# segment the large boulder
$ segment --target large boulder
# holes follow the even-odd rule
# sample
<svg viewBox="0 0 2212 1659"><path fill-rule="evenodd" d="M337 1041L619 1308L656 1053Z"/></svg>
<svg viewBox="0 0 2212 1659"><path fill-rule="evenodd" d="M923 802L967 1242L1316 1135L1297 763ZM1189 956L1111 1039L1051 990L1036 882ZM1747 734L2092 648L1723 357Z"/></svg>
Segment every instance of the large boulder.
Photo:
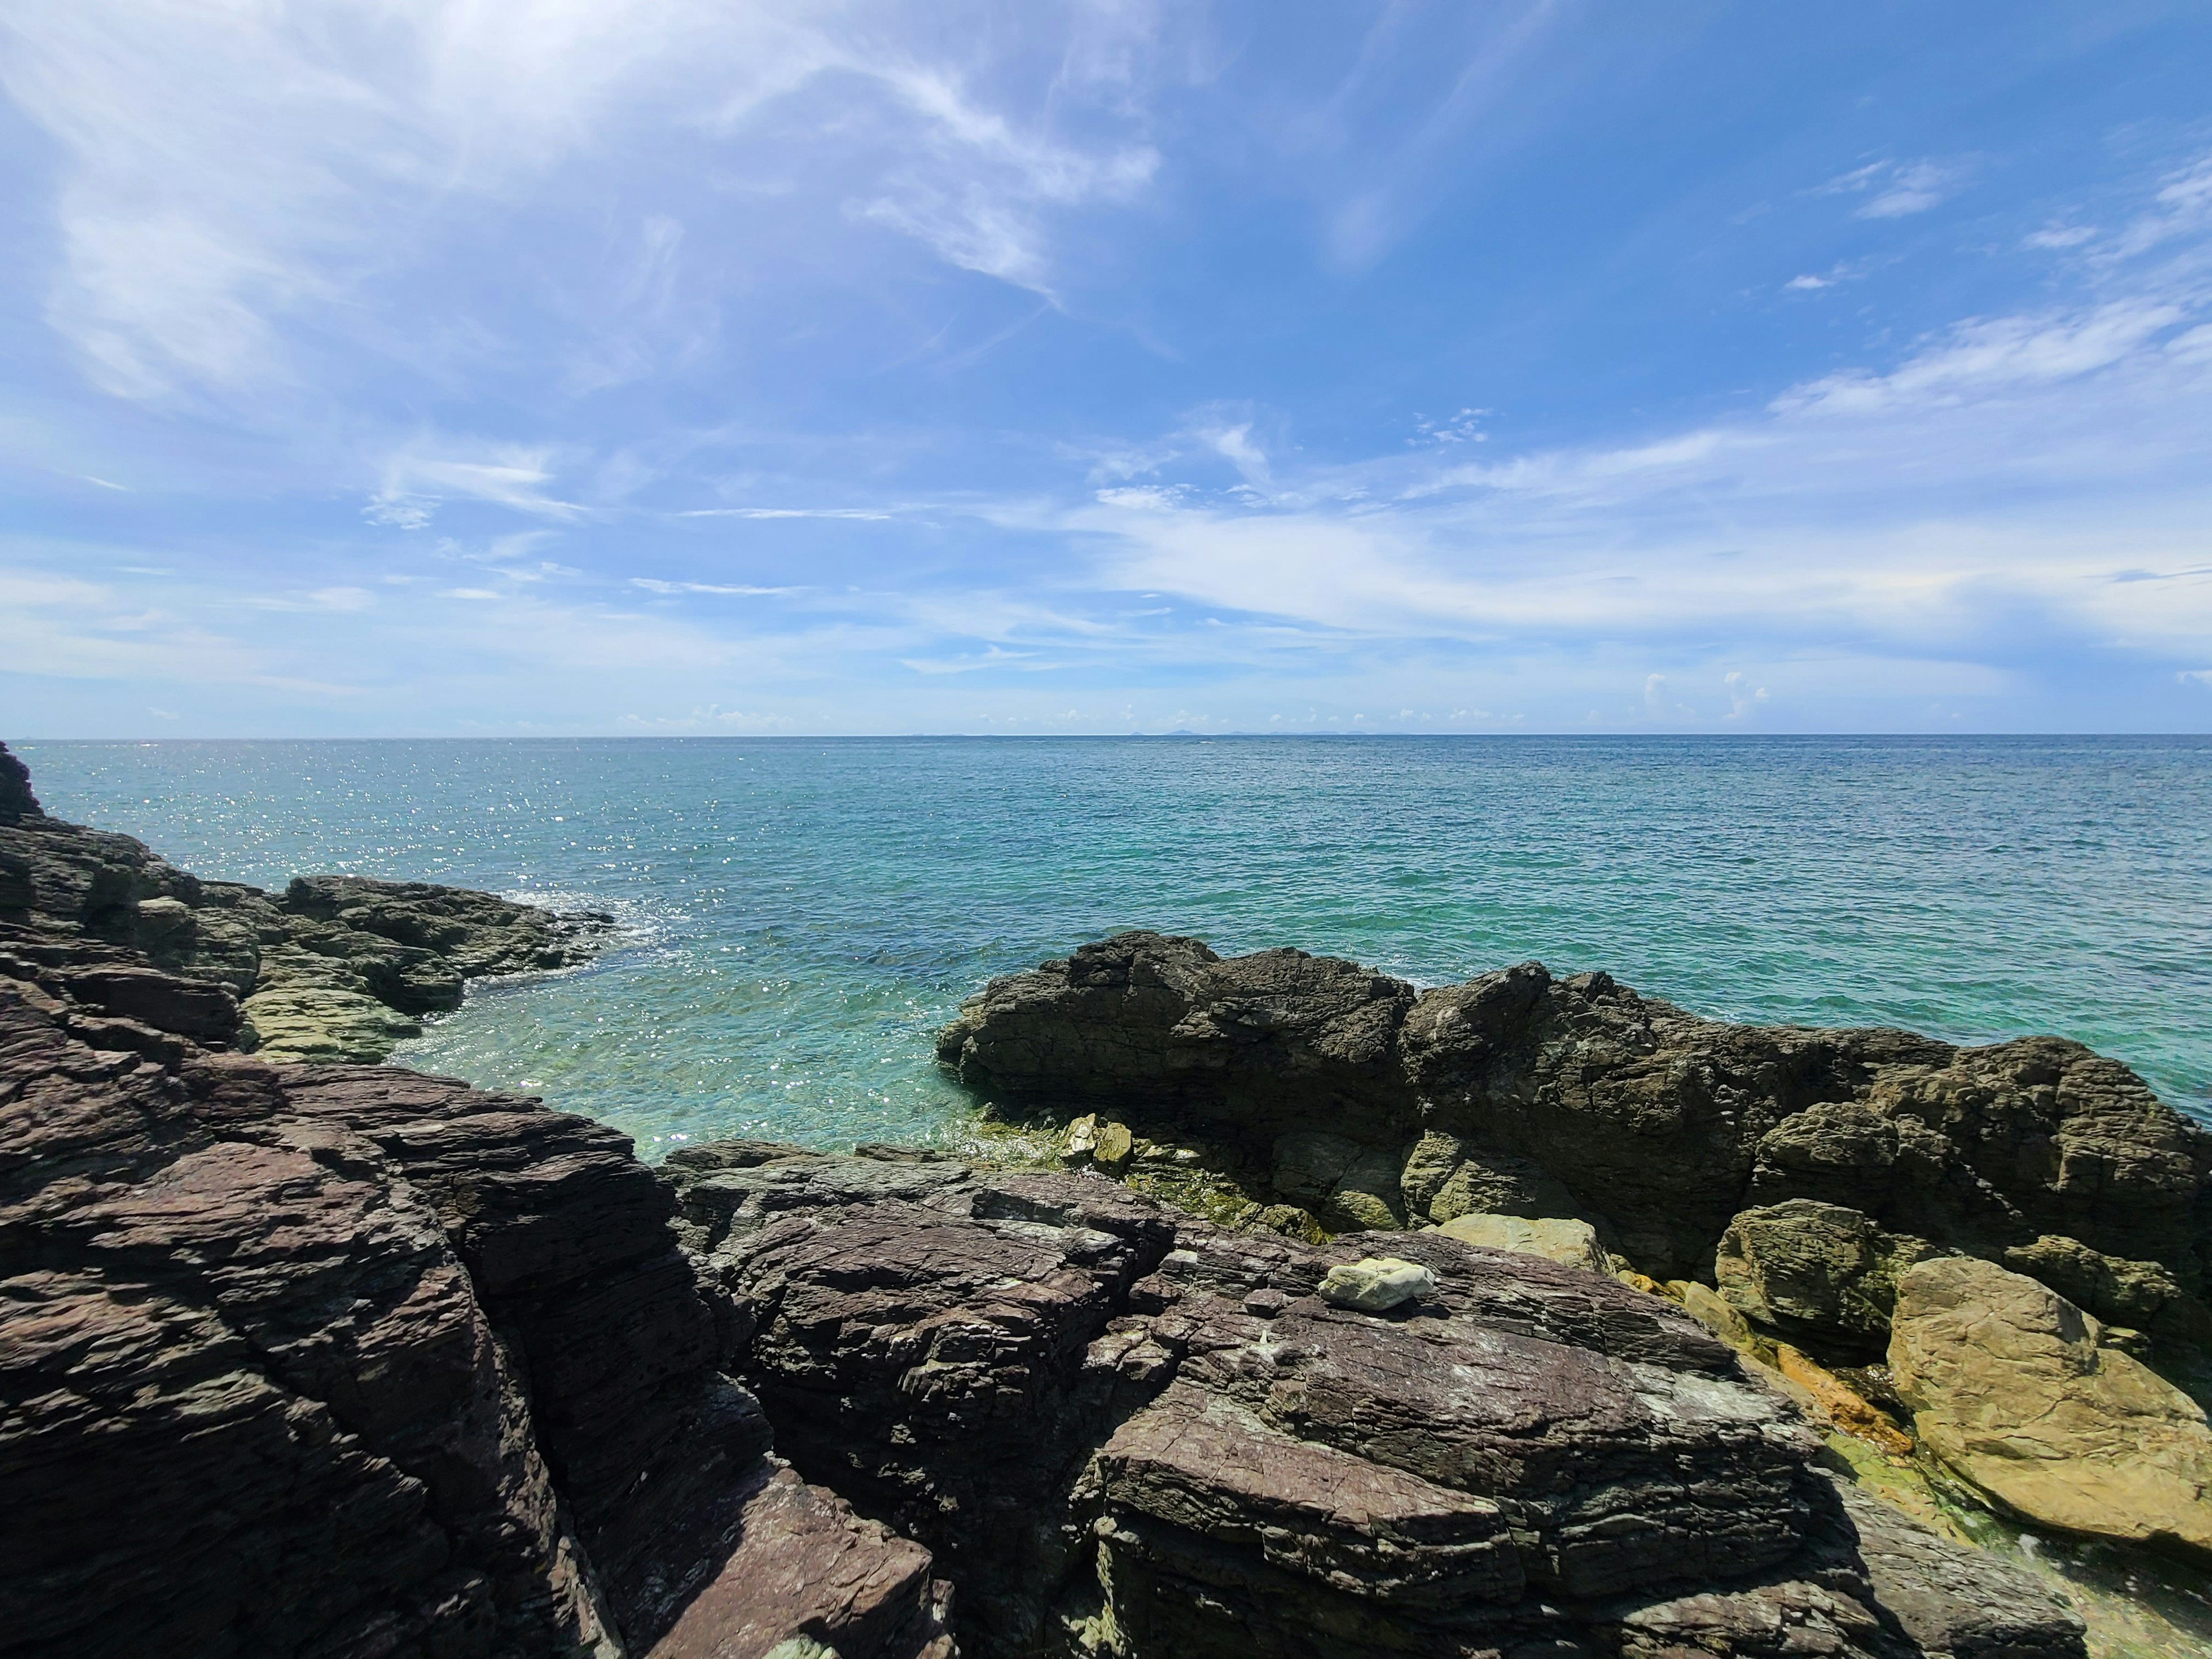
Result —
<svg viewBox="0 0 2212 1659"><path fill-rule="evenodd" d="M2143 1544L2212 1564L2212 1431L2200 1407L2132 1357L2100 1345L2101 1324L2045 1285L1983 1260L1956 1256L1921 1262L1899 1280L1888 1358L1899 1394L1913 1408L1917 1433L1947 1464L2008 1508L2037 1522L2073 1532Z"/></svg>
<svg viewBox="0 0 2212 1659"><path fill-rule="evenodd" d="M1703 1276L1733 1217L1802 1199L1858 1212L1882 1233L1994 1258L2051 1235L2114 1259L2160 1264L2184 1293L2199 1297L2212 1270L2212 1134L2163 1104L2127 1067L2070 1042L2043 1036L1966 1050L1899 1030L1742 1026L1705 1019L1590 973L1560 979L1533 962L1424 992L1347 963L1281 950L1224 960L1195 939L1133 933L1084 946L1068 958L993 981L940 1036L939 1057L999 1110L1111 1110L1155 1135L1211 1144L1243 1168L1279 1169L1333 1226L1422 1225L1470 1212L1587 1219L1637 1268L1662 1279ZM1319 1181L1320 1146L1358 1179Z"/></svg>
<svg viewBox="0 0 2212 1659"><path fill-rule="evenodd" d="M1740 1212L1730 1223L1716 1252L1714 1272L1719 1295L1753 1326L1841 1358L1878 1358L1887 1348L1898 1279L1911 1266L1939 1252L1920 1239L1886 1232L1860 1211L1811 1200L1794 1200Z"/></svg>

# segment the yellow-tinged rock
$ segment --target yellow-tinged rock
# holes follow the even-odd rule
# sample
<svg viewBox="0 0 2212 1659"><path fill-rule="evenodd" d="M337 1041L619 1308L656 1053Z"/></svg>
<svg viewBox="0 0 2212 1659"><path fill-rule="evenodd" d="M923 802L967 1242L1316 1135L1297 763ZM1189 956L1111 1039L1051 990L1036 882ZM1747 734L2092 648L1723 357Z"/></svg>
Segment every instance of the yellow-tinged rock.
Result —
<svg viewBox="0 0 2212 1659"><path fill-rule="evenodd" d="M1844 1382L1796 1349L1786 1344L1776 1344L1775 1370L1805 1390L1837 1428L1871 1443L1893 1455L1908 1455L1914 1448L1913 1439Z"/></svg>
<svg viewBox="0 0 2212 1659"><path fill-rule="evenodd" d="M1703 1323L1726 1344L1741 1352L1752 1352L1755 1345L1748 1324L1738 1311L1711 1288L1693 1281L1678 1281L1669 1288L1675 1288L1684 1310Z"/></svg>
<svg viewBox="0 0 2212 1659"><path fill-rule="evenodd" d="M1109 1121L1099 1125L1097 1131L1094 1159L1097 1165L1109 1170L1117 1170L1127 1163L1133 1151L1133 1137L1130 1129L1121 1122Z"/></svg>
<svg viewBox="0 0 2212 1659"><path fill-rule="evenodd" d="M1503 1215L1474 1213L1458 1216L1434 1230L1468 1244L1531 1255L1601 1273L1609 1271L1609 1263L1592 1226L1585 1221L1561 1218L1529 1218Z"/></svg>
<svg viewBox="0 0 2212 1659"><path fill-rule="evenodd" d="M2148 1545L2212 1562L2212 1429L2195 1402L2133 1358L2099 1345L2100 1328L2092 1317L2038 1282L1978 1259L1956 1256L1921 1262L1901 1279L1888 1355L1899 1394L1915 1409L1917 1434L1951 1468L2023 1516L2060 1528Z"/></svg>

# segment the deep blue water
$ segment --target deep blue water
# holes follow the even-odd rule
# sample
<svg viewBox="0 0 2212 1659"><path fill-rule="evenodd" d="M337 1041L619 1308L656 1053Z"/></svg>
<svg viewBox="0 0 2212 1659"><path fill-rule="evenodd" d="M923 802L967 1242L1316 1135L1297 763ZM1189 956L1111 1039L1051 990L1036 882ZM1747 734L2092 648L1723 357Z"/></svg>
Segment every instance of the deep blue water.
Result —
<svg viewBox="0 0 2212 1659"><path fill-rule="evenodd" d="M430 878L617 912L630 942L589 969L482 987L400 1056L406 1063L534 1092L632 1132L649 1156L683 1136L756 1133L822 1143L931 1135L965 1103L931 1061L930 1034L980 982L1115 929L1141 926L1201 935L1225 953L1282 944L1348 956L1427 984L1534 957L1562 972L1592 967L1705 1014L1767 1021L1896 1024L1961 1042L2057 1031L2127 1060L2178 1106L2212 1115L2212 738L1316 738L605 740L18 744L50 812L133 834L201 874L274 884L306 870Z"/></svg>

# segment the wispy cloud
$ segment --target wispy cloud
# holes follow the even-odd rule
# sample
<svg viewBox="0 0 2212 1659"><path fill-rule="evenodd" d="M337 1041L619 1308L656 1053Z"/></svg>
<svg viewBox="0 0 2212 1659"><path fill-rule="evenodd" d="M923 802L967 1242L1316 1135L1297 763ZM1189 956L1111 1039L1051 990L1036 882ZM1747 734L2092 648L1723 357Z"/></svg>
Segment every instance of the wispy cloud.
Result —
<svg viewBox="0 0 2212 1659"><path fill-rule="evenodd" d="M719 584L646 578L631 578L630 586L663 595L686 593L732 596L767 596L792 593L799 590L791 587Z"/></svg>
<svg viewBox="0 0 2212 1659"><path fill-rule="evenodd" d="M1814 195L1857 194L1868 198L1854 212L1856 217L1876 220L1908 216L1931 210L1955 193L1972 171L1968 164L1958 161L1944 163L1924 160L1907 162L1885 160L1865 165L1831 179L1814 191Z"/></svg>

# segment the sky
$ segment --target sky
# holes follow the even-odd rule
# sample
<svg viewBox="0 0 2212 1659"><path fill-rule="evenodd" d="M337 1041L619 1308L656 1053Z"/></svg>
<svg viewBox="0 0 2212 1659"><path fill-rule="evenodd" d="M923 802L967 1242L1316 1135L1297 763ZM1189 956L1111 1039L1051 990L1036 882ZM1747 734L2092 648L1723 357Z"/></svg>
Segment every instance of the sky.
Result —
<svg viewBox="0 0 2212 1659"><path fill-rule="evenodd" d="M1655 0L738 3L732 0L24 0L0 21L0 737L1224 732L2212 731L2212 6L2132 0L1786 6Z"/></svg>

